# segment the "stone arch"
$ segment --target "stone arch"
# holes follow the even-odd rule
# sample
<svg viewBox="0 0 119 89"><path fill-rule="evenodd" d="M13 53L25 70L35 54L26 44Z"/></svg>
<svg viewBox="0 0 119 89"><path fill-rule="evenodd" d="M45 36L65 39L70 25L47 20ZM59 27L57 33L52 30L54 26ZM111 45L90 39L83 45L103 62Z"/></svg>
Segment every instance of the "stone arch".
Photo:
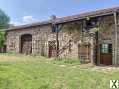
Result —
<svg viewBox="0 0 119 89"><path fill-rule="evenodd" d="M24 34L23 36L22 34L20 41L21 41L20 44L20 53L27 54L28 55L32 53L32 35L30 34Z"/></svg>

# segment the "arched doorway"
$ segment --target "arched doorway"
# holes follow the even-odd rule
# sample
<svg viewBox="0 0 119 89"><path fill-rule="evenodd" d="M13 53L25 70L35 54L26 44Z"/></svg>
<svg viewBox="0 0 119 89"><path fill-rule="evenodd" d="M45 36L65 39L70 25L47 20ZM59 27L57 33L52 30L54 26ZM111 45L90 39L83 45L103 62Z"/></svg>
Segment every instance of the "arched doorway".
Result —
<svg viewBox="0 0 119 89"><path fill-rule="evenodd" d="M25 34L21 36L21 45L20 52L24 54L27 54L28 55L32 53L32 35L30 34Z"/></svg>

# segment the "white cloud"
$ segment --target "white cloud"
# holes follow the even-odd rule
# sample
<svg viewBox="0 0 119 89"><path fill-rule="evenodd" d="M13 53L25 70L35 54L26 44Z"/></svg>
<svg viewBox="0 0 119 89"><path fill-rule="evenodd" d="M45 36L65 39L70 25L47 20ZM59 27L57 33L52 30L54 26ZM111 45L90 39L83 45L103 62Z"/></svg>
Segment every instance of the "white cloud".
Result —
<svg viewBox="0 0 119 89"><path fill-rule="evenodd" d="M37 22L38 20L32 16L24 16L23 15L22 20L24 23L28 23Z"/></svg>
<svg viewBox="0 0 119 89"><path fill-rule="evenodd" d="M32 16L28 15L30 16L24 16L22 17L22 21L20 22L16 21L12 21L9 23L15 26L22 25L35 22L38 22L38 20Z"/></svg>
<svg viewBox="0 0 119 89"><path fill-rule="evenodd" d="M15 21L10 21L10 25L11 24L15 26L19 25L23 25L24 23L19 22Z"/></svg>

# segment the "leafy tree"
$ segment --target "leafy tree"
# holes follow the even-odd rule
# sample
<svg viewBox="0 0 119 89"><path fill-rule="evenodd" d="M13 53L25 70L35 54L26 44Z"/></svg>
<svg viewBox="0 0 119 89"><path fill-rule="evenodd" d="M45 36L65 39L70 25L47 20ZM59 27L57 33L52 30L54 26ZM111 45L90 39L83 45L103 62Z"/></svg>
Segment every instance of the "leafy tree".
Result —
<svg viewBox="0 0 119 89"><path fill-rule="evenodd" d="M0 9L0 46L1 48L4 44L5 38L5 30L3 29L7 29L9 27L9 23L10 19L9 18L5 13L5 12Z"/></svg>

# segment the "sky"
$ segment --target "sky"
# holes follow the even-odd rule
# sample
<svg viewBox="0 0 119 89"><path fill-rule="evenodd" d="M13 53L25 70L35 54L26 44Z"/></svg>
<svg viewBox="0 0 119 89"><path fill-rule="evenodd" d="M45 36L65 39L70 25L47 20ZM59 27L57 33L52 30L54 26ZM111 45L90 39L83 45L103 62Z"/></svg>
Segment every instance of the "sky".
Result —
<svg viewBox="0 0 119 89"><path fill-rule="evenodd" d="M0 0L0 8L9 16L11 20L10 23L17 25L20 25L29 23L42 21L47 20L49 19L51 15L56 15L57 17L61 17L73 15L89 11L92 11L105 8L115 7L119 6L119 0Z"/></svg>

